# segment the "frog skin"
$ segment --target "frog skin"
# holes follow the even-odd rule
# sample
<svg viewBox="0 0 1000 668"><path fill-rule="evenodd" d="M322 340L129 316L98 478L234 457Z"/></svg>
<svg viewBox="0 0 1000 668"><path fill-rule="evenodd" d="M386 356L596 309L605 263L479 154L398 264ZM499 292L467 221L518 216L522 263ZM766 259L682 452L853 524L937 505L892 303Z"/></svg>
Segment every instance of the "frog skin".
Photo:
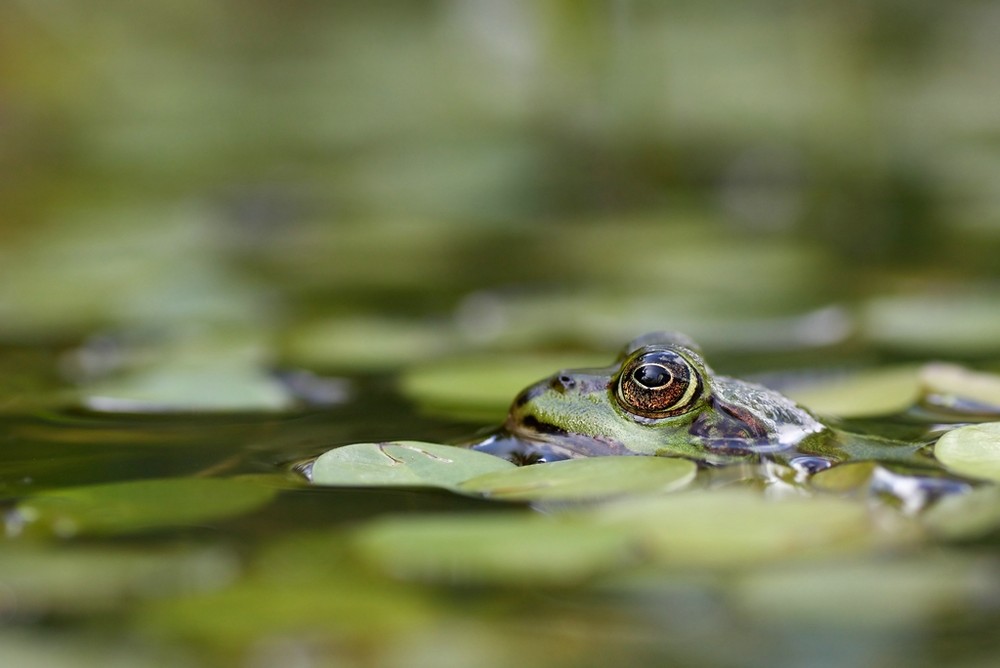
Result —
<svg viewBox="0 0 1000 668"><path fill-rule="evenodd" d="M913 443L848 433L834 428L779 393L760 385L713 373L696 343L681 334L653 333L629 342L610 367L561 371L523 390L514 400L502 429L472 447L523 464L602 455L657 455L689 458L709 466L745 461L775 461L807 474L847 461L872 461L896 463L907 467L940 470L922 442Z"/></svg>

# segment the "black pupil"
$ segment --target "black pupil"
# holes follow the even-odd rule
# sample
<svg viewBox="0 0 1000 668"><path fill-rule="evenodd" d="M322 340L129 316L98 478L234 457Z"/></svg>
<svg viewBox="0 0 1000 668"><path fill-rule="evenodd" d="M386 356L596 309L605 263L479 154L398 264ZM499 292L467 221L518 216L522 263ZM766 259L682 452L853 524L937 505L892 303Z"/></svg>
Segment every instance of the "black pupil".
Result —
<svg viewBox="0 0 1000 668"><path fill-rule="evenodd" d="M671 375L668 370L661 366L653 364L646 364L635 369L632 376L635 381L646 388L651 389L661 387L669 383L671 379Z"/></svg>

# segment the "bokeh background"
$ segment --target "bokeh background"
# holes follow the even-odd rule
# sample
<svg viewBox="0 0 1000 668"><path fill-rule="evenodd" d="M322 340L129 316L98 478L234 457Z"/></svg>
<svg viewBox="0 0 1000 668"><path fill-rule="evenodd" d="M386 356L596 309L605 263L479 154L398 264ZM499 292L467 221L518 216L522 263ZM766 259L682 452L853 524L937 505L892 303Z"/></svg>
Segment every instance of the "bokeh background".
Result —
<svg viewBox="0 0 1000 668"><path fill-rule="evenodd" d="M6 340L70 340L109 326L157 330L216 323L272 335L308 320L366 316L446 320L478 344L518 339L512 328L546 329L549 338L609 346L648 327L686 329L719 342L767 340L787 323L749 330L746 321L846 304L858 307L804 329L827 342L861 331L875 341L932 320L991 319L1000 241L1000 50L995 39L1000 13L992 2L604 2L163 2L145 3L12 0L0 8L0 334Z"/></svg>

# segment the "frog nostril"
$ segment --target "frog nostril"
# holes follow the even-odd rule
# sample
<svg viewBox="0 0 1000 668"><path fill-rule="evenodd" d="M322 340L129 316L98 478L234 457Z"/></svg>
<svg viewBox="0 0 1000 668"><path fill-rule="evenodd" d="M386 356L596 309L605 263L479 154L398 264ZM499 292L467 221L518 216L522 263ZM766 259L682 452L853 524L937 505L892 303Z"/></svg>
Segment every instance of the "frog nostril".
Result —
<svg viewBox="0 0 1000 668"><path fill-rule="evenodd" d="M576 382L574 378L567 374L560 374L554 378L553 385L555 389L563 391L572 389L576 386Z"/></svg>

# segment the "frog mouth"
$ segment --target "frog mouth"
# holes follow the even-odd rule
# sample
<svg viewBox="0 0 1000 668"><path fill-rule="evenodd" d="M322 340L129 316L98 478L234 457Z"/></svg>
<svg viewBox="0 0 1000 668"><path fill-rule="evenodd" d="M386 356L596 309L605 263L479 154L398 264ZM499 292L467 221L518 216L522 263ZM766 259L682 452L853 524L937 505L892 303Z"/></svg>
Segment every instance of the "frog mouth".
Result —
<svg viewBox="0 0 1000 668"><path fill-rule="evenodd" d="M513 425L511 429L505 425L481 441L472 445L472 449L507 459L519 465L554 462L562 460L605 455L627 455L636 453L628 451L618 443L608 443L590 437L566 433L560 436L539 433Z"/></svg>
<svg viewBox="0 0 1000 668"><path fill-rule="evenodd" d="M528 415L518 420L509 415L498 433L523 443L527 446L542 447L550 450L566 452L565 458L617 455L631 455L636 453L627 449L622 443L610 438L572 433L560 427L542 422L532 415Z"/></svg>

